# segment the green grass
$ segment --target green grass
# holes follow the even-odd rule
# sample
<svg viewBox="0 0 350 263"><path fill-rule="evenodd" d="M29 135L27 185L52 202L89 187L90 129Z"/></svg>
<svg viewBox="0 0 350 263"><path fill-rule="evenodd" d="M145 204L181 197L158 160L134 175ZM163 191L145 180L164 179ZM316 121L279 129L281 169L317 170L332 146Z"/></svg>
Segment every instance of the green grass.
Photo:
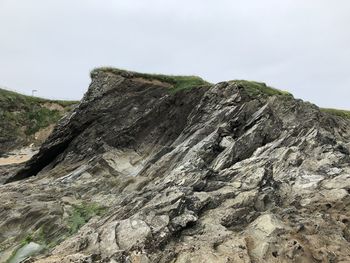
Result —
<svg viewBox="0 0 350 263"><path fill-rule="evenodd" d="M20 244L19 247L20 248L30 243L30 242L34 242L44 246L47 247L52 247L50 245L52 241L53 240L48 240L45 230L45 225L41 227L36 231L28 234L18 243Z"/></svg>
<svg viewBox="0 0 350 263"><path fill-rule="evenodd" d="M293 95L289 92L273 88L268 86L264 83L252 81L242 80L236 80L232 82L236 83L239 86L245 89L245 90L248 94L250 96L254 97L262 95L265 96L281 96L293 98Z"/></svg>
<svg viewBox="0 0 350 263"><path fill-rule="evenodd" d="M62 116L62 114L57 110L50 110L46 108L38 108L38 109L24 113L24 119L28 120L28 127L25 133L29 135L33 134L39 131L39 130L48 126L51 124L56 123Z"/></svg>
<svg viewBox="0 0 350 263"><path fill-rule="evenodd" d="M45 252L52 248L56 246L65 239L70 236L74 234L93 217L97 215L103 215L106 211L107 208L99 205L95 203L83 203L78 205L73 205L72 209L69 213L69 216L67 220L67 230L62 232L59 236L49 238L49 234L48 230L45 225L44 225L34 232L30 233L23 237L23 239L19 241L17 248L6 262L11 262L18 250L31 242L37 243L45 247Z"/></svg>
<svg viewBox="0 0 350 263"><path fill-rule="evenodd" d="M27 105L33 104L49 102L58 104L62 106L62 107L66 107L71 106L78 103L78 101L57 100L51 100L38 97L24 95L16 92L3 89L0 88L0 105L10 107L15 107L14 102L24 106L29 106Z"/></svg>
<svg viewBox="0 0 350 263"><path fill-rule="evenodd" d="M147 80L157 80L171 85L173 87L169 91L173 92L177 92L183 90L189 89L200 86L204 86L210 84L210 83L197 76L181 76L169 75L155 74L151 74L132 72L120 69L108 67L104 67L98 68L91 71L92 79L97 72L104 72L116 74L121 74L127 76L143 78Z"/></svg>
<svg viewBox="0 0 350 263"><path fill-rule="evenodd" d="M93 217L97 215L101 215L105 213L106 212L106 208L94 203L85 203L78 205L74 205L68 220L69 234L74 234Z"/></svg>
<svg viewBox="0 0 350 263"><path fill-rule="evenodd" d="M11 255L5 262L5 263L9 263L12 262L16 255L19 249L23 247L33 241L33 236L30 234L29 234L23 238L20 242L20 245L13 251Z"/></svg>
<svg viewBox="0 0 350 263"><path fill-rule="evenodd" d="M28 244L33 241L33 236L32 234L28 234L20 243L21 243L21 247L22 247Z"/></svg>
<svg viewBox="0 0 350 263"><path fill-rule="evenodd" d="M234 82L241 87L245 89L249 96L253 97L262 96L260 95L267 96L281 96L289 98L293 98L293 95L289 92L273 88L268 86L264 83L257 82L253 81L240 80L236 80L232 82ZM328 113L332 115L348 119L350 119L350 111L328 108L320 108L321 111L324 112Z"/></svg>
<svg viewBox="0 0 350 263"><path fill-rule="evenodd" d="M31 136L41 129L55 123L78 102L72 101L49 100L37 97L33 97L24 95L11 91L0 89L0 144L3 143L3 145L0 150L6 150L9 146L4 147L4 144L10 145L20 140L23 143L31 141ZM63 107L63 111L45 108L45 103L50 103L57 104Z"/></svg>
<svg viewBox="0 0 350 263"><path fill-rule="evenodd" d="M18 246L17 247L12 253L10 257L6 260L6 263L8 263L12 262L16 255L19 250L28 244L32 242L34 242L43 246L44 246L44 250L48 250L46 249L51 248L54 246L50 246L48 240L44 238L42 229L41 227L37 233L32 233L28 234L20 241Z"/></svg>
<svg viewBox="0 0 350 263"><path fill-rule="evenodd" d="M44 247L44 251L48 251L56 246L68 237L74 234L93 217L97 215L101 215L105 213L107 209L106 207L103 207L95 203L82 203L78 205L74 205L69 213L69 216L67 220L67 229L61 232L59 236L50 237L50 232L46 227L46 225L41 226L39 229L34 232L27 234L18 242L18 246L13 252L9 259L5 262L10 263L16 255L19 249L32 242L42 245Z"/></svg>
<svg viewBox="0 0 350 263"><path fill-rule="evenodd" d="M350 119L350 111L344 110L335 109L329 108L321 108L321 111L324 112L328 113L332 115L348 119Z"/></svg>

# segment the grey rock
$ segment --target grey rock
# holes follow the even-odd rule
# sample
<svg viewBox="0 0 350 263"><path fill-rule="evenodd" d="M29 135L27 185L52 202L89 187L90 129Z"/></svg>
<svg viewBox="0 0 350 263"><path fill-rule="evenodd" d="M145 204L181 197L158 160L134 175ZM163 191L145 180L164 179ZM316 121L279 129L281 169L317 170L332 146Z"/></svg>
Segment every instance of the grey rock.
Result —
<svg viewBox="0 0 350 263"><path fill-rule="evenodd" d="M37 244L33 242L30 242L19 249L9 261L9 263L18 263L22 262L31 256L32 256L41 252L44 248L42 245Z"/></svg>
<svg viewBox="0 0 350 263"><path fill-rule="evenodd" d="M36 242L47 245L47 250L32 260L39 262L243 262L350 262L350 190L349 121L322 112L314 105L282 95L252 94L238 80L174 91L171 83L143 77L137 73L97 70L92 73L92 82L88 91L74 112L62 119L38 153L26 165L6 173L6 184L0 185L0 240L1 260L12 253L26 235L30 234Z"/></svg>

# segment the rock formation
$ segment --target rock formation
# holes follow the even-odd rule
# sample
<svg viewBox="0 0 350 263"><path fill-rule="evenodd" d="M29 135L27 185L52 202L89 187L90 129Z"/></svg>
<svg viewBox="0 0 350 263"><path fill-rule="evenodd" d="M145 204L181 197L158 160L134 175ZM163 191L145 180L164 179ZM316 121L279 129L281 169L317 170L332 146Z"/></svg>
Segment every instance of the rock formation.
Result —
<svg viewBox="0 0 350 263"><path fill-rule="evenodd" d="M197 79L189 85L178 85L181 78L142 74L111 69L98 69L92 72L92 82L86 95L73 112L63 118L35 156L25 166L8 177L6 184L0 186L0 260L14 262L19 253L26 253L27 262L133 262L172 262L176 263L199 262L300 262L350 262L350 128L350 120L322 112L317 106L295 99L289 94L272 89L261 83L242 81L228 81L213 85Z"/></svg>

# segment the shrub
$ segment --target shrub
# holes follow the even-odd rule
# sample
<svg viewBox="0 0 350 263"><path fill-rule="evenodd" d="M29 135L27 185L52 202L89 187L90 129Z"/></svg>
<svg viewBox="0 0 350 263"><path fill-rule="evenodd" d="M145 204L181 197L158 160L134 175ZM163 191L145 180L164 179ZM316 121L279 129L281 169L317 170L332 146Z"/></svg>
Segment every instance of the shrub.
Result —
<svg viewBox="0 0 350 263"><path fill-rule="evenodd" d="M242 88L244 88L248 94L248 95L253 96L265 95L266 96L274 96L278 95L279 96L283 96L293 98L293 95L289 92L273 88L268 86L264 83L252 81L242 80L234 80L236 81L232 81Z"/></svg>
<svg viewBox="0 0 350 263"><path fill-rule="evenodd" d="M72 210L69 218L68 219L68 225L70 234L74 234L93 217L97 215L101 215L105 213L106 209L105 207L102 207L97 204L93 203L83 203L79 205L73 205L73 210Z"/></svg>

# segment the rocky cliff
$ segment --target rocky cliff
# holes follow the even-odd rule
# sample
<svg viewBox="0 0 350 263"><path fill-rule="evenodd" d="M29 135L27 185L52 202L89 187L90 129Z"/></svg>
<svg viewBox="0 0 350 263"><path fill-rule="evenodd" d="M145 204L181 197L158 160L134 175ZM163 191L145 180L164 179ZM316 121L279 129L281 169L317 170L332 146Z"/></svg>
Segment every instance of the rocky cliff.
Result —
<svg viewBox="0 0 350 263"><path fill-rule="evenodd" d="M143 74L103 68L92 72L92 82L80 105L69 115L62 119L38 153L23 168L12 175L0 189L0 259L15 263L31 256L26 262L224 262L350 262L350 128L350 120L323 112L316 106L293 98L290 94L270 88L261 83L242 81L228 81L213 85L194 77L177 77Z"/></svg>

